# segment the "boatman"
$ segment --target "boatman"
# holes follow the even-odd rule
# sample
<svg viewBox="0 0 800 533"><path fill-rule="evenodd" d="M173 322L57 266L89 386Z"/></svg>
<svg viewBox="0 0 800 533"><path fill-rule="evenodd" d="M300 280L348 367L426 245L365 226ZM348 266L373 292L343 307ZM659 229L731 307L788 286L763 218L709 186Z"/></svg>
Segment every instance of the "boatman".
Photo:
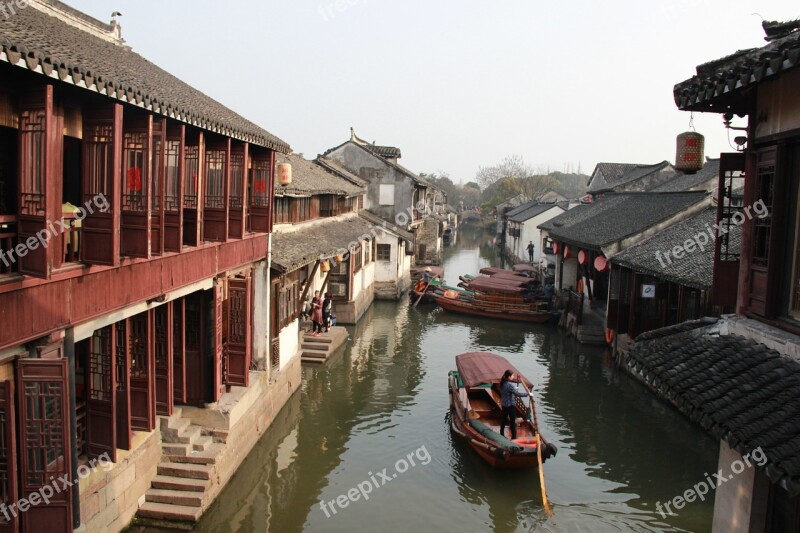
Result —
<svg viewBox="0 0 800 533"><path fill-rule="evenodd" d="M526 249L527 249L529 256L529 262L533 264L534 258L534 245L531 240L530 242L529 240L529 244Z"/></svg>
<svg viewBox="0 0 800 533"><path fill-rule="evenodd" d="M500 387L502 410L502 415L500 429L500 434L503 436L506 422L507 420L510 424L512 440L516 439L516 415L515 396L524 397L529 395L526 391L520 391L512 382L519 380L512 370L507 369L501 379ZM530 393L531 398L533 393Z"/></svg>

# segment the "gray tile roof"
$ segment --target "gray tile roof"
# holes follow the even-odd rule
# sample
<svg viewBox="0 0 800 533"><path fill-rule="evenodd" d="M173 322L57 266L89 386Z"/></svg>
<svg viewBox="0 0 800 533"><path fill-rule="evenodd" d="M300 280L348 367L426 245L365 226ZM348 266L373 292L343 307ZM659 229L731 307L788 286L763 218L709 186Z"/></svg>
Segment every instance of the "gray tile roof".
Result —
<svg viewBox="0 0 800 533"><path fill-rule="evenodd" d="M387 158L401 158L401 151L398 147L384 146L380 146L373 144L367 144L366 146L369 150L382 157Z"/></svg>
<svg viewBox="0 0 800 533"><path fill-rule="evenodd" d="M347 169L336 160L328 158L319 155L314 161L343 178L348 180L360 187L368 187L369 182L361 178Z"/></svg>
<svg viewBox="0 0 800 533"><path fill-rule="evenodd" d="M273 268L283 272L290 272L314 262L321 258L326 258L334 256L366 236L371 236L374 225L359 216L352 216L345 218L337 218L325 221L324 225L316 224L311 224L294 231L285 231L277 230L272 236L272 258Z"/></svg>
<svg viewBox="0 0 800 533"><path fill-rule="evenodd" d="M340 176L314 161L309 161L296 154L278 154L276 159L277 163L288 163L292 165L292 182L288 187L283 187L276 181L274 187L277 195L319 195L328 194L344 196L354 196L366 193L365 185L357 185L351 181Z"/></svg>
<svg viewBox="0 0 800 533"><path fill-rule="evenodd" d="M778 23L765 21L762 25L770 42L761 48L741 50L722 58L700 65L696 69L696 76L675 85L673 92L675 102L678 108L686 110L697 110L721 113L730 109L738 113L749 113L749 109L737 102L749 88L754 87L763 80L774 78L782 73L797 67L800 62L800 31L796 31L797 23Z"/></svg>
<svg viewBox="0 0 800 533"><path fill-rule="evenodd" d="M546 230L553 239L567 242L574 245L589 249L599 250L604 246L636 234L683 211L707 199L707 192L658 193L644 192L609 193L591 203L579 205L540 225L539 228Z"/></svg>
<svg viewBox="0 0 800 533"><path fill-rule="evenodd" d="M763 470L771 480L787 489L792 497L800 494L800 364L763 345L740 336L720 335L716 326L708 326L671 335L646 338L642 334L630 348L629 369L659 395L716 438L724 440L743 455L760 448L768 459Z"/></svg>
<svg viewBox="0 0 800 533"><path fill-rule="evenodd" d="M623 175L627 172L636 168L646 166L639 164L617 163L602 162L597 164L588 183L590 188L600 189L619 179Z"/></svg>
<svg viewBox="0 0 800 533"><path fill-rule="evenodd" d="M32 71L40 68L48 80L55 76L62 81L75 85L84 84L91 91L147 109L157 114L237 139L283 152L289 151L288 144L147 60L127 47L107 41L68 24L57 18L31 7L18 10L15 15L8 17L0 16L0 55L6 54L11 65L19 65L21 59L24 67ZM213 66L209 66L208 74L214 74ZM81 14L87 20L95 20Z"/></svg>
<svg viewBox="0 0 800 533"><path fill-rule="evenodd" d="M374 146L359 139L354 141L352 138L347 141L325 151L321 156L325 156L349 143L357 146L371 155L380 159L386 165L397 170L411 179L415 182L426 187L434 187L431 183L412 171L401 165L392 161L372 150L370 147Z"/></svg>
<svg viewBox="0 0 800 533"><path fill-rule="evenodd" d="M667 161L663 161L659 163L650 165L631 165L617 164L612 167L615 173L611 176L607 176L603 173L603 180L593 179L588 191L590 193L595 193L612 190L617 187L636 181L663 170L672 165ZM626 167L622 173L618 172Z"/></svg>
<svg viewBox="0 0 800 533"><path fill-rule="evenodd" d="M714 250L713 239L709 234L709 230L713 231L713 226L716 222L716 207L710 207L687 219L671 226L642 242L628 248L611 258L611 262L638 272L697 289L708 290L712 287L713 279ZM666 251L671 254L675 246L683 246L686 241L704 232L707 238L703 250L696 248L681 258L665 257ZM731 252L740 250L741 230L738 226L733 226L730 236Z"/></svg>
<svg viewBox="0 0 800 533"><path fill-rule="evenodd" d="M390 222L367 210L361 209L358 214L374 227L385 229L395 234L407 242L412 243L414 242L414 234Z"/></svg>
<svg viewBox="0 0 800 533"><path fill-rule="evenodd" d="M656 188L652 189L653 192L671 192L695 190L716 190L718 181L720 160L719 158L713 159L708 158L702 169L694 174L689 174L679 173L672 179L666 183Z"/></svg>
<svg viewBox="0 0 800 533"><path fill-rule="evenodd" d="M507 213L509 221L521 223L531 219L551 209L559 206L555 203L540 203L535 201L523 205Z"/></svg>

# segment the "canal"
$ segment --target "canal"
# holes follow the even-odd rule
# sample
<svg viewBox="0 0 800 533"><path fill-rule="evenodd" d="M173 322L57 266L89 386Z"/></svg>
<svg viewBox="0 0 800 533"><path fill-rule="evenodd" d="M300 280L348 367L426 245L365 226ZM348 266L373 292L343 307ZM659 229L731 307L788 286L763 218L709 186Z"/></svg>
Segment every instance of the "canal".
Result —
<svg viewBox="0 0 800 533"><path fill-rule="evenodd" d="M323 367L304 367L302 389L289 402L200 523L199 532L392 531L710 531L714 496L689 504L676 515L661 517L655 504L673 499L716 470L717 444L624 373L614 369L604 349L581 346L553 326L526 325L452 315L424 304L414 309L407 298L399 303L376 302L358 325L350 328L350 341ZM534 383L543 435L558 446L559 454L545 464L544 471L554 515L545 518L536 470L496 471L487 466L449 431L446 379L458 352L488 350L504 355ZM494 252L485 235L461 232L457 245L446 250L444 267L448 281L494 263Z"/></svg>

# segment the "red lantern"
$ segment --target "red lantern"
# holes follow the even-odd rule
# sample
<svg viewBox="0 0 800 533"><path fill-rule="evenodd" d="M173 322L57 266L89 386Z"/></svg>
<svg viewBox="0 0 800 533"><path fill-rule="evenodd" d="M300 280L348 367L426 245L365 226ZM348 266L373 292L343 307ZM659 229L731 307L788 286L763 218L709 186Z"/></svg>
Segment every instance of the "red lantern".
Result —
<svg viewBox="0 0 800 533"><path fill-rule="evenodd" d="M278 176L279 184L284 187L290 185L292 182L292 166L288 163L282 163L277 165L278 172Z"/></svg>
<svg viewBox="0 0 800 533"><path fill-rule="evenodd" d="M561 251L561 247L559 242L554 242L553 245L553 251L555 255L559 255L560 251Z"/></svg>
<svg viewBox="0 0 800 533"><path fill-rule="evenodd" d="M128 184L128 189L132 192L141 192L142 188L141 173L141 169L138 167L128 168L127 174Z"/></svg>
<svg viewBox="0 0 800 533"><path fill-rule="evenodd" d="M607 261L604 256L597 256L594 262L594 267L597 272L604 272L608 270L609 266Z"/></svg>
<svg viewBox="0 0 800 533"><path fill-rule="evenodd" d="M567 259L571 258L572 254L572 251L569 245L565 245L564 248L563 258L566 259Z"/></svg>
<svg viewBox="0 0 800 533"><path fill-rule="evenodd" d="M704 136L694 131L689 131L678 135L676 140L677 144L676 159L675 168L689 174L694 173L702 169L704 164Z"/></svg>
<svg viewBox="0 0 800 533"><path fill-rule="evenodd" d="M579 250L578 256L578 260L579 264L584 265L587 263L587 255L585 251L583 250Z"/></svg>

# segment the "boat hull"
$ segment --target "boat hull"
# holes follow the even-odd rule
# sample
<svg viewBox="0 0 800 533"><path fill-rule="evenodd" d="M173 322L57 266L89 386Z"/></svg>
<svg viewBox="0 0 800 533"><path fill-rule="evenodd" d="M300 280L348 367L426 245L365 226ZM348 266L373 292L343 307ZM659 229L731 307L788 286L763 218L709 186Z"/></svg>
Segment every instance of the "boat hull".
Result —
<svg viewBox="0 0 800 533"><path fill-rule="evenodd" d="M483 317L542 324L556 321L558 318L558 313L549 311L519 310L504 308L500 306L494 307L481 306L479 301L471 302L455 299L448 298L444 296L434 295L435 302L446 311Z"/></svg>

